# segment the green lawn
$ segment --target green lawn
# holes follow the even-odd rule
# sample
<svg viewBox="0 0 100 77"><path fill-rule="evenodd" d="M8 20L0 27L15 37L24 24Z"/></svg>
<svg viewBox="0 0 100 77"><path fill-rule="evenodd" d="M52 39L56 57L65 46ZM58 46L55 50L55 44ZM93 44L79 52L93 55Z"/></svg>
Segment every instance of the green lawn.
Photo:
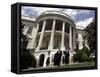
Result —
<svg viewBox="0 0 100 77"><path fill-rule="evenodd" d="M50 68L56 69L63 68L75 68L88 67L94 67L95 65L95 63L93 62L83 62L85 63L80 63L68 65L64 66L65 65L61 66L57 66L49 67ZM48 67L47 66L47 68L48 68Z"/></svg>
<svg viewBox="0 0 100 77"><path fill-rule="evenodd" d="M95 66L95 63L93 62L84 62L86 63L81 63L73 64L66 66L68 65L64 66L60 66L62 67L69 68L74 68L87 67L91 67Z"/></svg>
<svg viewBox="0 0 100 77"><path fill-rule="evenodd" d="M39 70L44 69L42 70L49 69L47 70L52 69L59 69L72 68L77 68L90 67L94 67L95 66L95 62L86 62L82 63L79 63L67 65L65 66L66 65L58 66L54 66L44 67L32 68L26 69L22 71L35 70Z"/></svg>

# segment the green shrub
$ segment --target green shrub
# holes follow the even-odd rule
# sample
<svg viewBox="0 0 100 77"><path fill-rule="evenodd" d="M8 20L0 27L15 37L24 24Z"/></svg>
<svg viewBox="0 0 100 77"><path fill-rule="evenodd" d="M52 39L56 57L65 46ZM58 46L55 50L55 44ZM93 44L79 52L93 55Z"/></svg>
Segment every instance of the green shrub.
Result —
<svg viewBox="0 0 100 77"><path fill-rule="evenodd" d="M90 51L85 45L81 50L82 52L87 54L88 58L90 55Z"/></svg>
<svg viewBox="0 0 100 77"><path fill-rule="evenodd" d="M75 52L78 52L80 50L77 48L76 47Z"/></svg>
<svg viewBox="0 0 100 77"><path fill-rule="evenodd" d="M95 60L95 58L89 58L88 62L89 61L90 62L94 62Z"/></svg>
<svg viewBox="0 0 100 77"><path fill-rule="evenodd" d="M35 57L36 56L33 56L32 65L32 67L36 67L37 63L37 61Z"/></svg>
<svg viewBox="0 0 100 77"><path fill-rule="evenodd" d="M21 51L20 62L20 67L21 69L25 69L32 66L33 57L30 53L29 50L23 49L23 51Z"/></svg>
<svg viewBox="0 0 100 77"><path fill-rule="evenodd" d="M79 50L80 49L76 49L76 54L73 55L73 62L85 62L89 61L90 52L87 47L84 46L83 48Z"/></svg>
<svg viewBox="0 0 100 77"><path fill-rule="evenodd" d="M73 55L73 62L79 62L81 58L82 54L82 53L78 51L79 52L75 52L77 53Z"/></svg>
<svg viewBox="0 0 100 77"><path fill-rule="evenodd" d="M88 61L89 58L86 53L83 53L80 58L79 61L80 62L84 62Z"/></svg>
<svg viewBox="0 0 100 77"><path fill-rule="evenodd" d="M79 55L78 57L77 54L74 54L73 57L73 62L77 62L78 60Z"/></svg>

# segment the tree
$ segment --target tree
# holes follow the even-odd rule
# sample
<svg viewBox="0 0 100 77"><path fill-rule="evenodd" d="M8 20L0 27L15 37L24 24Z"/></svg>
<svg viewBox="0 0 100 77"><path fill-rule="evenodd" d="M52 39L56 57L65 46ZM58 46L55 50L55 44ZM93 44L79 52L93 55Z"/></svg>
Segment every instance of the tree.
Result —
<svg viewBox="0 0 100 77"><path fill-rule="evenodd" d="M84 30L86 31L85 34L84 38L87 42L89 46L90 50L92 53L96 51L96 46L97 48L96 44L97 46L96 39L96 29L95 18Z"/></svg>
<svg viewBox="0 0 100 77"><path fill-rule="evenodd" d="M24 49L26 50L21 51L20 60L20 68L23 69L27 69L29 67L36 67L36 60L34 56L30 54L29 50Z"/></svg>
<svg viewBox="0 0 100 77"><path fill-rule="evenodd" d="M34 56L30 54L29 50L26 49L28 41L27 36L22 33L23 29L25 25L26 24L22 24L21 27L21 31L22 29L21 34L21 48L20 61L20 67L21 69L25 69L29 67L36 67L36 60Z"/></svg>

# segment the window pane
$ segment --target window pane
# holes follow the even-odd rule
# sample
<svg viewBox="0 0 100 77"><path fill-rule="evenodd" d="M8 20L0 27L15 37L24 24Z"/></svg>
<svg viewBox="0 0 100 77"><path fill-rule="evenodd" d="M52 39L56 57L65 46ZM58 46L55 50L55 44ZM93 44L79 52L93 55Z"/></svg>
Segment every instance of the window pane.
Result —
<svg viewBox="0 0 100 77"><path fill-rule="evenodd" d="M46 26L45 30L52 30L53 20L51 19L47 19L46 22Z"/></svg>
<svg viewBox="0 0 100 77"><path fill-rule="evenodd" d="M41 32L43 24L43 21L40 21L39 23L39 27L38 32Z"/></svg>
<svg viewBox="0 0 100 77"><path fill-rule="evenodd" d="M67 23L65 23L65 32L69 33L69 29L70 27L68 26L71 26Z"/></svg>
<svg viewBox="0 0 100 77"><path fill-rule="evenodd" d="M34 26L29 26L27 33L30 34L31 34L33 27Z"/></svg>
<svg viewBox="0 0 100 77"><path fill-rule="evenodd" d="M57 31L62 31L62 24L63 22L59 20L56 20L56 24L55 29Z"/></svg>

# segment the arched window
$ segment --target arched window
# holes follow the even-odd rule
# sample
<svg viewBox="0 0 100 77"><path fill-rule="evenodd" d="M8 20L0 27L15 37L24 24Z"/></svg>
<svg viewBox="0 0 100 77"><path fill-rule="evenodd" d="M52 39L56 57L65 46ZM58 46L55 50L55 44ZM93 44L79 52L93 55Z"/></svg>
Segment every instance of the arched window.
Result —
<svg viewBox="0 0 100 77"><path fill-rule="evenodd" d="M39 58L39 66L42 67L44 63L45 55L43 54L41 54Z"/></svg>

